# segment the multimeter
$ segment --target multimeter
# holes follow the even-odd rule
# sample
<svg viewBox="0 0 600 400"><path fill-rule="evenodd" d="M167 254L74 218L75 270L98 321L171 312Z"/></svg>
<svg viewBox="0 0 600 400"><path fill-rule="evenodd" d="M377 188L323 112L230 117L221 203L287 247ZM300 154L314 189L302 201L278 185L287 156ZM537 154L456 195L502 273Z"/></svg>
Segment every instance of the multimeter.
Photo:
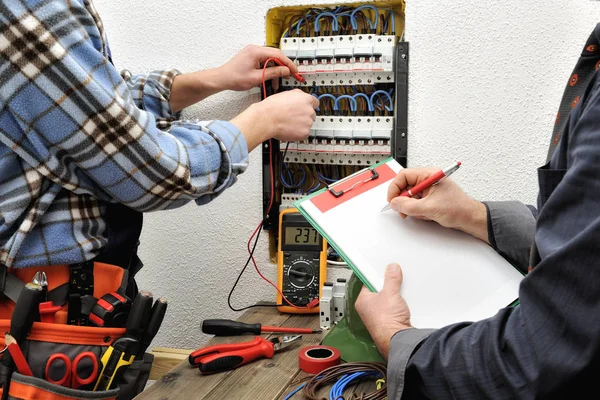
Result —
<svg viewBox="0 0 600 400"><path fill-rule="evenodd" d="M295 208L281 210L279 218L278 265L278 287L288 301L297 306L304 307L312 301L321 297L321 289L326 279L327 253L327 243L317 230L313 228L301 213ZM278 307L279 312L307 314L319 312L319 307L305 308L297 308L290 306L282 297L278 292L277 297L277 304L284 304Z"/></svg>

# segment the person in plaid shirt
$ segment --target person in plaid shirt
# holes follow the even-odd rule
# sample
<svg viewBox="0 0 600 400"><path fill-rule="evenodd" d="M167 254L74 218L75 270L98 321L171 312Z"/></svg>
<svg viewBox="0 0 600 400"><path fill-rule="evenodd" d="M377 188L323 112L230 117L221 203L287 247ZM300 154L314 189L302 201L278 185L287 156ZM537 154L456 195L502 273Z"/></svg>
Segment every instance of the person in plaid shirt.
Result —
<svg viewBox="0 0 600 400"><path fill-rule="evenodd" d="M183 75L176 70L154 71L146 76L117 71L113 65L101 20L90 0L2 0L0 4L0 213L0 265L12 268L73 264L93 259L105 249L111 237L109 223L111 206L119 205L132 215L179 207L191 201L201 204L208 202L232 185L248 165L248 152L265 140L272 138L294 141L308 137L318 103L314 97L297 90L277 94L251 106L230 121L189 122L180 119L180 110L222 90L246 90L261 84L261 64L270 57L278 57L286 66L267 68L266 79L274 79L297 71L293 63L277 49L248 46L222 67Z"/></svg>

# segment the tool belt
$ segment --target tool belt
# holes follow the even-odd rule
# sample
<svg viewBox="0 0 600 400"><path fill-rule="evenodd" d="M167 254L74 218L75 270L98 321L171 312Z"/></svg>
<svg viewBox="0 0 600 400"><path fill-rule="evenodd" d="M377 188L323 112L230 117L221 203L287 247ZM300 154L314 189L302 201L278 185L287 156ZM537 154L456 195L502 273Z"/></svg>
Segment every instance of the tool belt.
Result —
<svg viewBox="0 0 600 400"><path fill-rule="evenodd" d="M55 306L61 306L54 316L54 322L35 322L24 341L18 343L31 370L33 376L24 375L0 362L0 389L1 399L109 399L126 400L131 399L143 390L147 382L154 357L148 353L132 362L112 390L94 391L95 382L84 385L71 385L69 379L61 384L51 383L46 377L51 376L65 376L66 365L61 362L49 363L51 357L58 353L69 362L74 362L78 356L85 352L91 352L98 362L99 371L102 367L100 361L115 339L125 336L125 328L86 326L91 324L88 318L90 311L103 295L113 292L124 296L128 280L128 271L118 266L97 262L90 262L85 265L40 267L41 268L8 269L0 265L0 313L0 331L9 332L16 301L26 282L30 282L37 271L44 271L48 277L47 300L53 301ZM7 355L4 335L0 335L0 350L4 348L3 357ZM75 320L79 323L71 326L66 322Z"/></svg>

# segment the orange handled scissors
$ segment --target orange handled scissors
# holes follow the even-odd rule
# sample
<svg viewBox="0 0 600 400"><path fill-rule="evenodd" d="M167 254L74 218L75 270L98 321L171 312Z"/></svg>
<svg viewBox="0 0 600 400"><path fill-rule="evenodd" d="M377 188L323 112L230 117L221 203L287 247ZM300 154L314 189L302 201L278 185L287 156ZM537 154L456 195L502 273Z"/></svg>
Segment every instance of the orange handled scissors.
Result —
<svg viewBox="0 0 600 400"><path fill-rule="evenodd" d="M58 385L75 389L95 383L98 376L98 358L92 351L86 351L77 355L73 361L64 353L55 353L50 356L47 362L45 372L45 377L48 382ZM57 379L54 379L58 376L61 376ZM61 375L60 371L64 371Z"/></svg>

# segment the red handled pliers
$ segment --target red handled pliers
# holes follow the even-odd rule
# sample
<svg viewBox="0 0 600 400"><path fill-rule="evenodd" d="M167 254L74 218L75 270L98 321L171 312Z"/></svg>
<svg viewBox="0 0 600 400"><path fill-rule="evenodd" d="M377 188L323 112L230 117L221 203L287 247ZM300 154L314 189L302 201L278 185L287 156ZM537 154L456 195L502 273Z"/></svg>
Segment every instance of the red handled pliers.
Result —
<svg viewBox="0 0 600 400"><path fill-rule="evenodd" d="M303 337L300 335L287 336L277 337L267 340L259 336L255 336L254 341L230 344L221 344L205 347L192 352L189 356L189 362L191 366L198 367L202 374L216 373L233 369L261 358L272 358L274 353L295 343Z"/></svg>

